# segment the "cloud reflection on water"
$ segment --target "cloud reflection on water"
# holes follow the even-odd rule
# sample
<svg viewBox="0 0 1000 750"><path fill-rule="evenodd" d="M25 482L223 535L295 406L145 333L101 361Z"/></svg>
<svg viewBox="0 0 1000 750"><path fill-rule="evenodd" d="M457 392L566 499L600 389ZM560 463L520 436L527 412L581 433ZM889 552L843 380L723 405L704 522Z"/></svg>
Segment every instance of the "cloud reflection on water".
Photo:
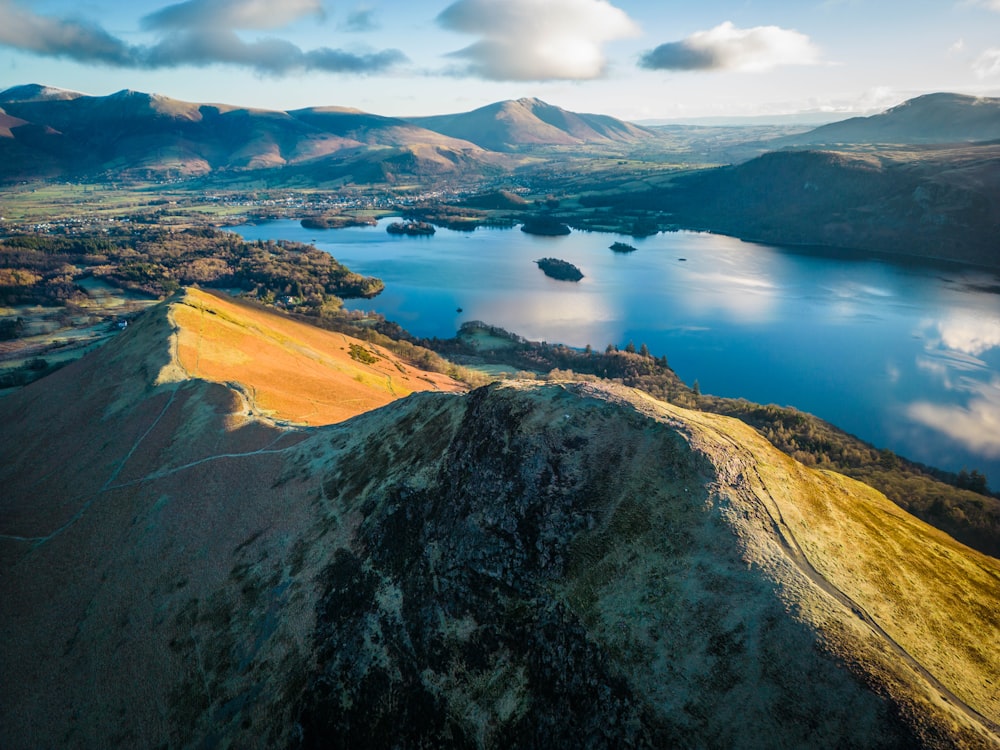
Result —
<svg viewBox="0 0 1000 750"><path fill-rule="evenodd" d="M989 366L980 358L1000 346L1000 316L962 311L941 320L925 323L923 333L926 355L917 358L918 368L935 376L947 390L964 396L964 403L941 404L923 400L909 404L904 410L910 420L941 433L973 452L988 458L1000 458L1000 378L992 374L987 381L981 377L989 372Z"/></svg>
<svg viewBox="0 0 1000 750"><path fill-rule="evenodd" d="M936 325L939 335L938 340L944 348L978 356L995 347L1000 347L1000 316L974 315L970 312L957 313L947 320L939 321Z"/></svg>
<svg viewBox="0 0 1000 750"><path fill-rule="evenodd" d="M994 378L989 382L973 382L963 379L975 395L964 405L941 405L923 401L908 405L906 412L911 420L941 432L970 450L989 458L1000 458L1000 378Z"/></svg>
<svg viewBox="0 0 1000 750"><path fill-rule="evenodd" d="M730 316L733 321L760 323L768 322L774 319L777 313L779 288L774 282L756 275L716 272L695 272L688 274L686 288L677 291L682 295L686 308L694 314L701 316L714 311L721 311Z"/></svg>

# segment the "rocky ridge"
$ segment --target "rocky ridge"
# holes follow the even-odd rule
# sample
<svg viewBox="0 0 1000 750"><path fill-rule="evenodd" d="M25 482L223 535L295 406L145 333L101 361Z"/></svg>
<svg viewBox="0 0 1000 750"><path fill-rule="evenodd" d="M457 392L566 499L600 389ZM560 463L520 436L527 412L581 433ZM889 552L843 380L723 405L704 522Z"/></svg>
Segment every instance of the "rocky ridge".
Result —
<svg viewBox="0 0 1000 750"><path fill-rule="evenodd" d="M464 394L418 393L336 424L306 428L248 417L234 379L209 382L184 374L170 347L172 318L154 310L109 346L0 401L0 420L9 427L0 448L0 590L5 604L0 623L0 746L187 746L296 747L665 747L992 747L998 742L996 688L1000 564L949 539L858 482L801 467L737 420L680 409L629 389L600 384L505 382ZM52 398L62 388L81 394L74 400Z"/></svg>

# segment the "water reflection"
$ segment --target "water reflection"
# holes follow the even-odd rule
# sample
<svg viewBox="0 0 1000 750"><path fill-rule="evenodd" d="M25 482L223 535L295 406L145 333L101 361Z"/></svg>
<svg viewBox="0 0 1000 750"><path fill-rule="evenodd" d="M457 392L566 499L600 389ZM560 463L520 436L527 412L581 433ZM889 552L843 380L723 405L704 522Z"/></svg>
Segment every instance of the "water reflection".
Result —
<svg viewBox="0 0 1000 750"><path fill-rule="evenodd" d="M775 320L778 300L778 287L774 282L756 275L715 272L700 272L696 271L687 275L686 283L678 289L688 310L696 316L714 312L723 312L730 320L760 323Z"/></svg>
<svg viewBox="0 0 1000 750"><path fill-rule="evenodd" d="M935 430L964 446L969 450L991 459L1000 458L1000 378L993 377L989 382L978 382L966 378L961 381L972 396L965 405L945 405L922 401L911 404L906 411L908 417L915 422Z"/></svg>
<svg viewBox="0 0 1000 750"><path fill-rule="evenodd" d="M1000 347L1000 317L982 313L960 312L936 324L938 337L928 340L944 348L978 356L993 348Z"/></svg>
<svg viewBox="0 0 1000 750"><path fill-rule="evenodd" d="M917 358L917 367L935 379L959 401L951 403L922 399L909 404L905 411L910 420L942 434L976 454L989 458L1000 458L1000 377L993 373L983 357L1000 348L1000 316L981 311L964 310L953 312L938 322L925 322L922 334L926 354Z"/></svg>

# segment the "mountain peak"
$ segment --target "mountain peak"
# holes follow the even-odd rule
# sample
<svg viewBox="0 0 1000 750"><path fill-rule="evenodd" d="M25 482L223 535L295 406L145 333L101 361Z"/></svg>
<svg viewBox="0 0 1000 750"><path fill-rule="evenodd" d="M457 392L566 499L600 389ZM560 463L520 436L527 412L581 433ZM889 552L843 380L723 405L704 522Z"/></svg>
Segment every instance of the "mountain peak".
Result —
<svg viewBox="0 0 1000 750"><path fill-rule="evenodd" d="M25 84L8 88L0 93L0 102L16 102L49 101L70 100L86 96L84 93L37 84Z"/></svg>
<svg viewBox="0 0 1000 750"><path fill-rule="evenodd" d="M634 143L653 136L649 131L609 116L571 112L533 97L495 102L465 113L425 117L409 118L411 122L443 134L469 141L489 150L510 151L524 147L547 146L568 146L584 144Z"/></svg>
<svg viewBox="0 0 1000 750"><path fill-rule="evenodd" d="M131 89L126 88L108 95L106 98L110 100L135 99L151 99L155 96L147 93Z"/></svg>

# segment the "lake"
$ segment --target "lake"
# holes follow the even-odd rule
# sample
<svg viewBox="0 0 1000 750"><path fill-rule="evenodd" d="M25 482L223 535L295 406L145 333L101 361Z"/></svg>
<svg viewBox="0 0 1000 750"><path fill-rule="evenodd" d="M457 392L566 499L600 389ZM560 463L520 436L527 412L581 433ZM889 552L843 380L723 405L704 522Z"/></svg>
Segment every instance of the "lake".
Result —
<svg viewBox="0 0 1000 750"><path fill-rule="evenodd" d="M439 230L431 237L389 236L384 219L378 226L332 230L305 229L293 220L233 228L246 239L286 239L315 244L355 271L384 279L386 290L373 300L348 301L348 308L380 312L418 336L453 337L462 321L481 320L533 339L582 347L646 343L653 355L666 355L672 368L690 385L697 379L703 392L795 407L817 415L866 440L918 461L956 471L964 467L985 472L995 489L1000 482L1000 276L980 269L856 255L846 259L746 242L709 233L663 233L643 239L583 231L556 238L527 235L517 229ZM533 261L550 255L578 265L585 277L577 283L549 279ZM617 239L637 247L633 254L613 253L608 246Z"/></svg>

